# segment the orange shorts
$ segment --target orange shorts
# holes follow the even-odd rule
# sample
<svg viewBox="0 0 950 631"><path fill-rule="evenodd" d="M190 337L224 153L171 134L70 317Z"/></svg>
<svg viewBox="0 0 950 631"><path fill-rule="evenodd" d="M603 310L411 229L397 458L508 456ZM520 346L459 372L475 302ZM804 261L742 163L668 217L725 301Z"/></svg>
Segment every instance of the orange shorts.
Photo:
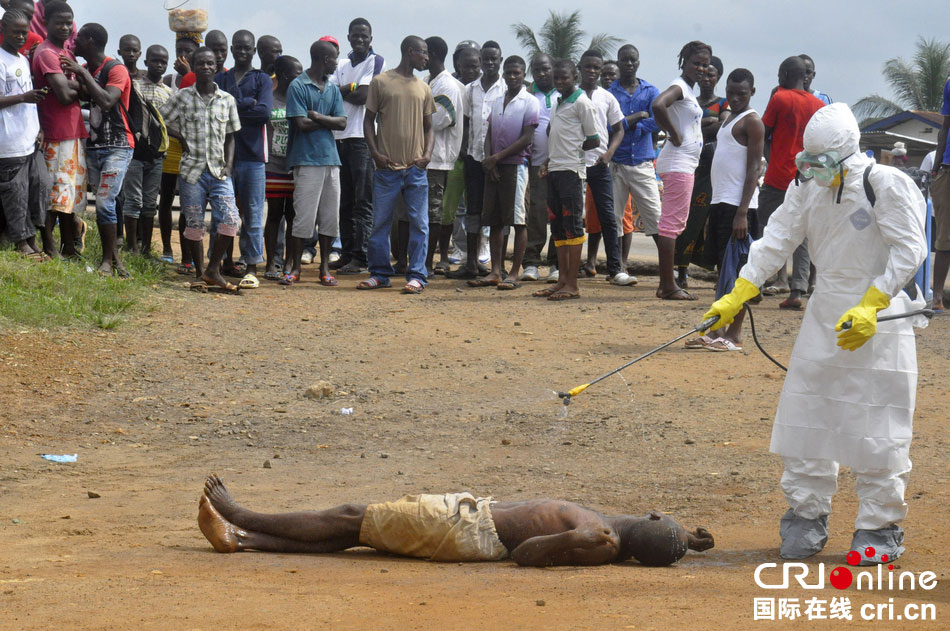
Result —
<svg viewBox="0 0 950 631"><path fill-rule="evenodd" d="M601 233L601 226L596 211L591 190L588 186L586 190L585 211L585 224L587 233L592 234ZM632 197L628 196L624 212L622 227L622 234L629 234L635 231L634 214L634 204Z"/></svg>

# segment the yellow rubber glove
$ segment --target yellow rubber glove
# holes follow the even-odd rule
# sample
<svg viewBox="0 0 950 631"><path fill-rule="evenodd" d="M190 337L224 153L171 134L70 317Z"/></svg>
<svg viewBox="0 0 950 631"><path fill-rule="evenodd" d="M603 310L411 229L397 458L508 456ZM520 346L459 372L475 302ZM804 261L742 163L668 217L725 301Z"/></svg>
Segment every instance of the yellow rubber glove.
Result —
<svg viewBox="0 0 950 631"><path fill-rule="evenodd" d="M850 309L843 314L834 329L839 332L837 346L849 351L853 351L865 344L876 332L877 324L877 312L888 307L891 299L872 285L866 292L857 306ZM851 321L851 327L843 330L843 323Z"/></svg>
<svg viewBox="0 0 950 631"><path fill-rule="evenodd" d="M749 281L741 277L736 279L733 290L713 303L710 309L703 317L703 321L717 315L720 319L711 327L712 331L728 325L732 323L747 301L759 294L759 289Z"/></svg>

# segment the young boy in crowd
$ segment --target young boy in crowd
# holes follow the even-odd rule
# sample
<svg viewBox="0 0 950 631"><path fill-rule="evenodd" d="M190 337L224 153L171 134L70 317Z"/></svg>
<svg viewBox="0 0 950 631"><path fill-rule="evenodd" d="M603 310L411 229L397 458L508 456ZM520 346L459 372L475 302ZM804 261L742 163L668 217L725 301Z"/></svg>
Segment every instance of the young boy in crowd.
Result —
<svg viewBox="0 0 950 631"><path fill-rule="evenodd" d="M26 16L28 21L28 30L25 43L19 48L18 52L27 57L31 57L33 50L44 40L43 36L31 30L29 23L33 18L35 10L35 6L33 0L2 0L0 6L6 11L17 10ZM0 45L5 40L4 36L0 32Z"/></svg>
<svg viewBox="0 0 950 631"><path fill-rule="evenodd" d="M163 156L152 159L137 159L133 156L123 187L123 217L126 235L126 248L133 253L139 253L138 238L132 238L140 235L142 240L141 254L148 257L151 252L151 241L155 217L157 213L157 201L162 178ZM134 84L143 98L157 109L161 108L174 92L161 81L168 64L168 52L163 46L153 45L147 49L145 62L146 70L140 79L134 80Z"/></svg>
<svg viewBox="0 0 950 631"><path fill-rule="evenodd" d="M235 63L232 69L215 75L216 84L234 97L238 107L242 129L236 137L234 170L232 175L238 206L243 221L239 242L241 257L237 264L231 263L231 252L225 253L225 268L228 274L241 278L240 287L245 288L258 288L257 265L265 262L263 234L266 170L265 127L269 121L273 102L273 84L269 74L252 67L256 44L255 36L247 30L238 30L232 37L230 50Z"/></svg>
<svg viewBox="0 0 950 631"><path fill-rule="evenodd" d="M559 276L557 283L550 287L534 292L534 297L546 297L553 302L580 298L577 280L583 244L585 240L583 219L585 163L585 152L600 146L600 138L597 132L595 107L583 90L576 87L578 72L573 61L561 59L554 63L554 84L560 94L560 101L552 113L549 129L548 159L541 171L541 177L548 177L548 203L553 215L552 230L557 248Z"/></svg>
<svg viewBox="0 0 950 631"><path fill-rule="evenodd" d="M41 261L49 258L36 247L35 238L37 229L44 225L49 191L49 176L42 157L37 148L42 139L36 104L44 100L48 93L33 88L28 59L18 51L26 44L29 32L29 20L27 14L16 9L7 9L0 23L3 38L0 50L0 203L6 223L6 232L18 252L34 260Z"/></svg>
<svg viewBox="0 0 950 631"><path fill-rule="evenodd" d="M77 62L61 55L61 64L64 71L75 74L82 90L90 99L90 138L87 145L86 158L90 188L96 192L96 219L102 245L102 258L98 273L105 275L115 274L125 279L129 276L119 256L117 245L118 233L118 220L115 201L121 192L125 175L131 161L135 143L127 115L132 86L128 71L123 64L104 55L108 37L106 29L97 23L90 23L83 26L76 35L75 54L82 57L88 62L81 67Z"/></svg>
<svg viewBox="0 0 950 631"><path fill-rule="evenodd" d="M50 257L57 258L61 255L54 244L52 233L58 219L60 226L61 254L67 258L77 258L84 245L86 225L81 216L86 207L86 167L85 140L88 136L81 113L79 101L79 85L73 74L64 72L61 59L75 61L73 53L63 47L73 33L73 11L69 5L59 0L53 0L44 6L48 38L35 49L32 65L35 89L50 91L49 96L37 103L40 126L44 135L42 148L52 184L49 211L43 230L43 251Z"/></svg>
<svg viewBox="0 0 950 631"><path fill-rule="evenodd" d="M141 78L142 74L141 70L137 68L137 63L141 56L142 49L140 39L136 36L132 34L126 34L121 37L119 41L119 47L117 53L122 60L130 76L133 81Z"/></svg>
<svg viewBox="0 0 950 631"><path fill-rule="evenodd" d="M526 64L520 56L510 56L504 62L502 75L508 90L492 102L482 164L485 174L485 182L481 224L490 227L491 272L484 278L467 281L470 287L496 286L500 289L512 290L520 286L519 278L526 245L526 214L523 202L528 178L526 162L530 154L530 145L539 122L539 102L525 87ZM508 225L514 229L514 249L510 275L504 279L504 229ZM522 204L517 204L519 189Z"/></svg>
<svg viewBox="0 0 950 631"><path fill-rule="evenodd" d="M286 161L290 131L287 115L287 96L290 85L303 71L301 63L294 57L287 55L278 59L275 70L277 85L274 91L274 102L268 127L268 136L270 143L266 173L265 195L267 200L267 214L264 231L266 262L265 279L281 281L283 265L289 267L290 261L286 258L285 237L287 231L291 229L295 215L293 200L294 192L294 180Z"/></svg>
<svg viewBox="0 0 950 631"><path fill-rule="evenodd" d="M294 172L294 218L287 253L290 269L281 279L281 284L291 285L299 281L304 243L311 238L316 225L320 252L320 283L324 286L335 286L339 283L329 270L329 255L333 240L339 235L340 159L332 132L345 129L346 119L340 89L327 78L337 69L338 49L326 41L317 41L310 47L311 66L290 84L287 95L287 117L291 125L287 165Z"/></svg>
<svg viewBox="0 0 950 631"><path fill-rule="evenodd" d="M554 86L553 79L553 67L554 59L546 53L540 53L531 59L531 71L533 82L528 89L539 103L539 122L532 140L529 173L529 201L527 213L527 242L524 261L524 270L519 280L526 281L538 281L540 277L538 267L542 262L541 253L547 243L548 245L545 262L549 268L549 276L555 283L558 276L556 264L556 249L552 241L548 243L548 228L549 222L547 202L547 182L540 177L540 170L548 158L548 128L552 110L556 107L559 94Z"/></svg>
<svg viewBox="0 0 950 631"><path fill-rule="evenodd" d="M182 241L182 250L189 249L198 281L191 286L197 291L206 291L210 285L232 293L237 293L238 287L226 281L221 274L221 262L225 252L230 250L241 225L230 175L234 160L234 135L241 127L237 104L232 96L217 86L214 81L216 63L214 54L210 49L202 47L193 56L196 76L195 85L175 93L161 109L170 136L177 138L181 144L183 152L180 168L179 186L182 210L186 224ZM209 202L217 225L207 269L202 271L205 206Z"/></svg>

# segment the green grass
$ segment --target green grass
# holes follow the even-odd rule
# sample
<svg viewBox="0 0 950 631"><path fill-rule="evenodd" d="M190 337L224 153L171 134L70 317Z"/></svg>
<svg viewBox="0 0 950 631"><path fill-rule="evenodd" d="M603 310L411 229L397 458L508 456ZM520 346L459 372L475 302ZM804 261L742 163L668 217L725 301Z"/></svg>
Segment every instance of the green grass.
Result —
<svg viewBox="0 0 950 631"><path fill-rule="evenodd" d="M88 231L85 250L80 261L59 260L42 263L31 262L10 249L0 250L0 328L27 327L51 329L69 327L95 327L103 329L113 329L138 310L154 308L151 294L170 283L170 272L161 262L125 253L120 253L133 279L123 280L113 277L102 277L96 273L101 257L101 246L95 224L91 220Z"/></svg>

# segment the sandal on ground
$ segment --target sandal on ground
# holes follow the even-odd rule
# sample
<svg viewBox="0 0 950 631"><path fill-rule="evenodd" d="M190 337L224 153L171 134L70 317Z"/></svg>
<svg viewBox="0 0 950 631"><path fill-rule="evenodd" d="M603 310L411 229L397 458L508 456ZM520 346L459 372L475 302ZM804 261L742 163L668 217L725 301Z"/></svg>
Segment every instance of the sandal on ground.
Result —
<svg viewBox="0 0 950 631"><path fill-rule="evenodd" d="M777 295L780 291L778 287L770 285L763 288L760 295L767 296L773 296Z"/></svg>
<svg viewBox="0 0 950 631"><path fill-rule="evenodd" d="M172 264L174 263L174 259L172 255L168 254L164 254L158 259L163 263Z"/></svg>
<svg viewBox="0 0 950 631"><path fill-rule="evenodd" d="M217 292L235 295L240 295L240 287L229 282L228 282L224 288L217 285L210 284L203 280L197 280L199 281L192 282L189 287L191 291L195 291L200 293Z"/></svg>
<svg viewBox="0 0 950 631"><path fill-rule="evenodd" d="M282 275L280 271L275 270L273 271L266 271L264 276L265 280L278 281L281 279Z"/></svg>
<svg viewBox="0 0 950 631"><path fill-rule="evenodd" d="M580 293L576 293L560 290L552 293L547 299L550 301L563 301L575 299L579 299L581 297Z"/></svg>
<svg viewBox="0 0 950 631"><path fill-rule="evenodd" d="M241 289L252 289L259 288L260 284L259 279L253 274L246 274L240 281L238 285Z"/></svg>
<svg viewBox="0 0 950 631"><path fill-rule="evenodd" d="M441 261L434 265L433 272L437 275L445 275L450 269L449 263Z"/></svg>
<svg viewBox="0 0 950 631"><path fill-rule="evenodd" d="M206 282L199 280L190 283L189 288L192 292L193 291L200 293L207 293L209 288L208 284Z"/></svg>
<svg viewBox="0 0 950 631"><path fill-rule="evenodd" d="M247 265L239 261L223 268L221 272L225 275L238 278L243 278L247 273Z"/></svg>
<svg viewBox="0 0 950 631"><path fill-rule="evenodd" d="M195 271L194 263L182 263L177 266L176 272L181 275L193 275Z"/></svg>
<svg viewBox="0 0 950 631"><path fill-rule="evenodd" d="M718 338L714 338L708 335L703 335L701 336L687 340L684 345L686 349L703 349L715 342Z"/></svg>
<svg viewBox="0 0 950 631"><path fill-rule="evenodd" d="M593 278L597 276L597 272L596 269L592 269L586 266L581 266L581 270L586 278Z"/></svg>
<svg viewBox="0 0 950 631"><path fill-rule="evenodd" d="M705 350L716 352L742 351L743 347L734 343L730 340L720 337L705 347Z"/></svg>
<svg viewBox="0 0 950 631"><path fill-rule="evenodd" d="M536 291L532 293L532 297L547 298L556 292L555 291L554 288L550 287L548 288L544 288Z"/></svg>
<svg viewBox="0 0 950 631"><path fill-rule="evenodd" d="M502 281L497 279L489 280L478 278L471 280L467 281L467 286L475 288L490 287L490 286L494 287L499 285Z"/></svg>
<svg viewBox="0 0 950 631"><path fill-rule="evenodd" d="M521 287L521 283L513 277L510 277L497 284L496 288L499 290L513 290L517 289Z"/></svg>
<svg viewBox="0 0 950 631"><path fill-rule="evenodd" d="M338 280L334 276L330 275L320 275L320 283L322 286L331 287L338 286Z"/></svg>
<svg viewBox="0 0 950 631"><path fill-rule="evenodd" d="M384 288L388 288L392 285L388 279L372 276L371 277L361 282L357 285L357 289L362 290L370 290Z"/></svg>
<svg viewBox="0 0 950 631"><path fill-rule="evenodd" d="M797 299L785 298L779 305L779 309L786 310L801 311L803 307L801 299Z"/></svg>
<svg viewBox="0 0 950 631"><path fill-rule="evenodd" d="M407 294L421 294L424 289L424 285L417 279L411 279L403 288L402 293Z"/></svg>
<svg viewBox="0 0 950 631"><path fill-rule="evenodd" d="M287 273L282 276L279 281L280 284L288 286L293 285L299 281L299 276L295 274Z"/></svg>
<svg viewBox="0 0 950 631"><path fill-rule="evenodd" d="M658 290L656 296L662 300L685 301L695 301L697 298L684 289L678 288L662 295Z"/></svg>

